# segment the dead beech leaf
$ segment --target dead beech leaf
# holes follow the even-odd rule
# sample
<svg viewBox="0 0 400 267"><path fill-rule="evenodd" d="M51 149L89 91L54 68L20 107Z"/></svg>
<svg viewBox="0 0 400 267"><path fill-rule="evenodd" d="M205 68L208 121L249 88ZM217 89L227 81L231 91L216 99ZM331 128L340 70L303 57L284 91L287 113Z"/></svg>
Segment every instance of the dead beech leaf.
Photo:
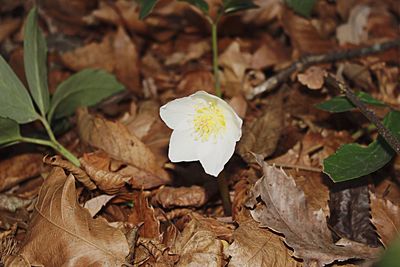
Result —
<svg viewBox="0 0 400 267"><path fill-rule="evenodd" d="M369 6L360 4L352 8L350 15L346 24L341 25L337 27L336 36L338 40L340 45L342 45L346 43L353 44L357 45L368 39L368 33L366 29L367 24L369 15L370 15L371 9Z"/></svg>
<svg viewBox="0 0 400 267"><path fill-rule="evenodd" d="M106 205L113 197L114 199L114 195L100 195L98 196L93 198L84 203L84 208L86 208L89 212L92 217L93 217L100 211L102 207Z"/></svg>
<svg viewBox="0 0 400 267"><path fill-rule="evenodd" d="M200 207L204 205L208 201L209 197L205 188L203 187L194 185L190 187L176 187L178 188L171 187L163 187L157 190L155 194L152 199L156 203L160 205L165 208L180 207Z"/></svg>
<svg viewBox="0 0 400 267"><path fill-rule="evenodd" d="M325 70L317 66L313 66L309 68L305 71L306 72L297 75L297 77L300 83L306 86L310 89L317 90L321 89L324 83L324 79L327 74Z"/></svg>
<svg viewBox="0 0 400 267"><path fill-rule="evenodd" d="M66 52L61 55L61 59L66 66L75 71L79 71L88 68L101 68L116 75L119 81L120 81L130 90L140 94L141 92L139 77L139 69L138 67L139 61L135 45L122 27L119 27L117 33L106 35L103 39L101 43L91 43L72 51Z"/></svg>
<svg viewBox="0 0 400 267"><path fill-rule="evenodd" d="M269 105L264 109L263 115L251 123L248 123L244 128L242 137L237 146L237 150L240 156L248 163L255 162L254 157L251 153L259 154L266 157L272 154L275 150L279 140L283 126L283 119L282 98L280 94L274 96L270 96L270 101L268 101Z"/></svg>
<svg viewBox="0 0 400 267"><path fill-rule="evenodd" d="M139 236L143 238L147 238L160 239L161 235L160 230L160 221L156 218L154 208L148 203L148 198L142 190L141 192L134 192L132 202L133 206L132 210L128 217L127 221L137 226L140 226L139 231Z"/></svg>
<svg viewBox="0 0 400 267"><path fill-rule="evenodd" d="M371 208L371 214L372 218L371 220L374 225L382 243L386 246L398 236L400 232L400 208L388 200L383 199L378 197L374 194L370 192Z"/></svg>
<svg viewBox="0 0 400 267"><path fill-rule="evenodd" d="M224 240L228 242L232 242L233 225L228 225L230 224L223 223L214 218L206 217L197 213L193 212L191 212L188 216L192 220L196 220L199 225L202 225L203 228L211 231L215 234L217 238Z"/></svg>
<svg viewBox="0 0 400 267"><path fill-rule="evenodd" d="M175 266L183 267L190 266L223 266L223 241L219 240L213 232L205 228L194 219L187 224L182 233L179 234L173 247L170 252L180 255L179 261Z"/></svg>
<svg viewBox="0 0 400 267"><path fill-rule="evenodd" d="M347 241L344 247L333 244L331 233L326 222L325 216L322 210L316 211L310 210L306 201L304 192L297 187L292 177L288 176L281 170L275 167L270 166L264 162L260 158L259 162L263 169L264 176L258 180L251 191L252 195L250 200L246 205L254 209L250 211L253 218L260 223L260 227L267 227L274 231L281 233L285 236L285 243L295 250L292 256L303 259L305 264L315 264L318 266L323 266L336 260L341 261L353 258L370 259L377 257L379 253L379 249L369 247L365 245L351 241ZM261 196L261 203L256 199Z"/></svg>
<svg viewBox="0 0 400 267"><path fill-rule="evenodd" d="M77 115L78 119L78 129L80 137L82 141L91 145L92 146L103 150L113 158L124 162L134 166L145 172L149 173L158 177L166 183L169 182L168 174L159 166L153 153L135 136L129 133L126 127L120 123L107 120L103 118L90 115L86 109L78 109Z"/></svg>
<svg viewBox="0 0 400 267"><path fill-rule="evenodd" d="M246 114L248 105L246 100L245 99L242 95L239 95L232 97L229 102L230 106L233 108L240 118L244 119Z"/></svg>
<svg viewBox="0 0 400 267"><path fill-rule="evenodd" d="M228 266L233 267L246 267L263 266L286 267L299 267L303 265L291 257L290 252L283 243L280 236L268 230L259 228L256 221L251 220L243 221L235 231L233 235L234 241L229 247L227 253L232 257Z"/></svg>
<svg viewBox="0 0 400 267"><path fill-rule="evenodd" d="M61 168L57 167L53 169L41 188L35 210L23 244L18 253L30 262L31 265L53 266L120 266L125 263L125 258L129 252L128 243L123 233L119 230L112 227L102 218L92 219L88 211L78 205L76 197L75 180L72 175L66 176L64 172ZM42 249L47 247L46 252Z"/></svg>
<svg viewBox="0 0 400 267"><path fill-rule="evenodd" d="M0 25L0 43L4 41L7 38L15 31L17 30L21 23L21 19L17 18L8 18L4 19L3 17L2 23Z"/></svg>
<svg viewBox="0 0 400 267"><path fill-rule="evenodd" d="M0 161L0 192L9 189L18 184L32 177L39 175L41 170L42 162L43 155L36 153L27 153L10 157L6 159Z"/></svg>

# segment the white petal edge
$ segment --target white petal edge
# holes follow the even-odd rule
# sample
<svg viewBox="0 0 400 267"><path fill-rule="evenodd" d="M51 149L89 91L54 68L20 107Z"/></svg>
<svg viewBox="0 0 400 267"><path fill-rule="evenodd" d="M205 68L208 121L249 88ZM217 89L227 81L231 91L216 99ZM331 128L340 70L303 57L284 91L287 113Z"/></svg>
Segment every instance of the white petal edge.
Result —
<svg viewBox="0 0 400 267"><path fill-rule="evenodd" d="M197 149L201 144L197 143L200 141L196 141L189 131L185 130L174 130L172 134L170 139L168 155L169 159L173 162L190 161L195 161L199 159Z"/></svg>
<svg viewBox="0 0 400 267"><path fill-rule="evenodd" d="M164 105L160 109L160 115L161 119L165 122L168 127L172 129L176 129L180 127L184 122L186 125L193 115L195 111L195 101L190 97L185 97L171 101Z"/></svg>

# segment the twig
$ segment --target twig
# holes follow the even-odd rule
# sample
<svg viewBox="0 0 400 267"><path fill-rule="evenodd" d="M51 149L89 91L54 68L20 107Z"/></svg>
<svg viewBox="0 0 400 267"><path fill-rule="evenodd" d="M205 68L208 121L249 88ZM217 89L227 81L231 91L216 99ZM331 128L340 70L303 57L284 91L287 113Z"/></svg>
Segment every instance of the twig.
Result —
<svg viewBox="0 0 400 267"><path fill-rule="evenodd" d="M323 63L348 59L365 56L386 51L386 50L400 46L400 38L393 40L389 41L367 47L359 48L324 54L306 56L295 62L292 65L273 76L261 84L257 86L250 92L245 97L250 100L256 96L262 93L271 91L290 77L290 75L297 71L303 71L312 65Z"/></svg>
<svg viewBox="0 0 400 267"><path fill-rule="evenodd" d="M373 111L368 108L355 94L351 89L340 82L330 75L328 75L325 80L328 86L332 87L336 90L340 90L361 112L365 117L377 127L377 131L396 152L396 153L400 155L400 141L394 136L390 130L386 128L380 120Z"/></svg>

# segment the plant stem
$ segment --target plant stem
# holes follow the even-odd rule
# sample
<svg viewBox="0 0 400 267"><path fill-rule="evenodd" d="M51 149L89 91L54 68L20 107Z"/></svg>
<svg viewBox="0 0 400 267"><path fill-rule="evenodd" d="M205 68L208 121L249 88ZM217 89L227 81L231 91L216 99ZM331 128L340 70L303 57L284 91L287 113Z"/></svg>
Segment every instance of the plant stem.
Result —
<svg viewBox="0 0 400 267"><path fill-rule="evenodd" d="M78 167L80 167L80 163L78 158L74 156L74 155L58 142L53 133L50 126L45 117L40 117L39 119L45 128L48 135L50 139L50 141L46 141L51 143L53 145L48 145L65 157L65 158ZM40 139L36 139L34 140L38 140ZM40 141L44 141L46 140L42 140Z"/></svg>
<svg viewBox="0 0 400 267"><path fill-rule="evenodd" d="M225 216L231 216L232 214L232 205L230 199L229 189L227 184L226 182L225 175L222 173L217 177L218 185L222 201L223 207L224 212Z"/></svg>
<svg viewBox="0 0 400 267"><path fill-rule="evenodd" d="M215 88L216 94L219 98L220 97L222 96L220 84L219 75L218 53L218 43L217 28L218 20L215 22L211 22L212 36L212 42L213 62L213 69L215 84Z"/></svg>

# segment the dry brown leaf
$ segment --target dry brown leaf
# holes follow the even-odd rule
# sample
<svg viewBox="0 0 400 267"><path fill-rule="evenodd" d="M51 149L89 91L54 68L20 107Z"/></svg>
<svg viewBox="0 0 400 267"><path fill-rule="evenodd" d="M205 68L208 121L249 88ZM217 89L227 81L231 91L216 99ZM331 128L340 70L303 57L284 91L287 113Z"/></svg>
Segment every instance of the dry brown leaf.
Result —
<svg viewBox="0 0 400 267"><path fill-rule="evenodd" d="M370 195L371 205L371 214L372 218L371 220L374 225L382 243L386 246L388 246L400 232L400 208L388 200L378 198L375 194L371 193Z"/></svg>
<svg viewBox="0 0 400 267"><path fill-rule="evenodd" d="M336 36L338 40L340 45L342 45L346 43L353 44L357 45L368 39L368 33L366 27L371 10L371 7L362 4L353 7L350 13L347 23L339 26L337 28Z"/></svg>
<svg viewBox="0 0 400 267"><path fill-rule="evenodd" d="M289 47L285 46L282 42L277 40L268 34L264 34L262 37L262 43L260 47L256 50L252 56L251 68L258 70L273 66L287 63L290 59L290 51Z"/></svg>
<svg viewBox="0 0 400 267"><path fill-rule="evenodd" d="M313 66L309 68L308 68L305 72L297 75L297 77L300 83L306 86L310 89L317 90L321 89L324 84L324 78L326 77L327 73L325 70L317 66Z"/></svg>
<svg viewBox="0 0 400 267"><path fill-rule="evenodd" d="M32 177L39 175L41 170L42 162L43 155L36 153L25 153L27 154L16 155L0 161L0 192L9 189L14 186Z"/></svg>
<svg viewBox="0 0 400 267"><path fill-rule="evenodd" d="M248 105L247 102L243 96L244 95L236 95L229 100L229 105L233 108L240 118L244 119L246 115Z"/></svg>
<svg viewBox="0 0 400 267"><path fill-rule="evenodd" d="M253 218L260 223L260 227L267 227L274 231L284 234L286 244L295 250L293 255L298 258L302 258L305 264L315 264L318 266L323 266L336 260L341 261L353 258L370 259L378 256L379 249L369 247L365 245L350 241L347 241L345 246L338 246L333 243L331 233L326 222L325 216L322 210L316 211L310 210L306 201L304 192L297 187L293 179L281 170L275 167L269 166L259 158L259 163L263 168L264 176L258 180L252 190L252 197L246 205L254 209L250 211ZM261 196L261 203L256 199Z"/></svg>
<svg viewBox="0 0 400 267"><path fill-rule="evenodd" d="M259 6L259 8L247 10L248 11L243 12L242 20L246 23L252 23L258 25L264 25L271 21L272 20L280 16L284 10L284 3L281 2L283 1L277 0L256 0L253 2Z"/></svg>
<svg viewBox="0 0 400 267"><path fill-rule="evenodd" d="M113 198L114 198L114 195L100 195L98 196L93 198L84 203L84 208L86 208L87 209L92 217L94 217L102 208L104 206Z"/></svg>
<svg viewBox="0 0 400 267"><path fill-rule="evenodd" d="M263 110L263 115L251 123L248 123L244 128L242 137L237 146L237 150L240 156L248 163L256 161L251 153L259 154L266 157L272 154L275 150L279 140L283 126L283 119L282 98L280 94L270 97L268 103L270 104Z"/></svg>
<svg viewBox="0 0 400 267"><path fill-rule="evenodd" d="M171 251L181 256L176 266L182 267L191 266L207 266L211 267L223 266L223 241L217 239L215 234L211 230L206 229L195 220L192 220L187 224L182 233L179 234L175 244Z"/></svg>
<svg viewBox="0 0 400 267"><path fill-rule="evenodd" d="M133 205L132 211L129 215L127 221L137 226L140 226L139 231L139 236L143 238L151 238L159 240L161 236L160 229L160 221L156 218L154 208L149 204L147 196L144 192L134 192L132 201Z"/></svg>
<svg viewBox="0 0 400 267"><path fill-rule="evenodd" d="M284 244L279 236L266 229L260 229L255 221L251 220L241 222L239 226L233 233L234 242L229 247L227 253L232 257L228 266L233 267L246 267L263 266L286 267L299 267L303 265L291 257L290 252Z"/></svg>
<svg viewBox="0 0 400 267"><path fill-rule="evenodd" d="M214 218L206 217L197 213L193 212L188 216L193 220L196 220L198 224L202 226L205 229L207 229L211 231L215 234L217 238L224 240L230 243L232 242L232 235L234 226L229 224L223 223Z"/></svg>
<svg viewBox="0 0 400 267"><path fill-rule="evenodd" d="M121 231L109 226L107 222L102 218L92 219L88 211L78 205L76 198L75 180L72 175L66 176L64 172L61 168L54 168L45 181L40 191L39 196L27 235L18 253L33 265L55 266L120 266L125 263L125 258L129 252L128 244L124 235ZM42 248L47 248L46 252Z"/></svg>
<svg viewBox="0 0 400 267"><path fill-rule="evenodd" d="M178 188L170 187L163 187L157 190L155 194L152 199L153 202L158 204L165 208L180 207L200 207L204 205L208 201L209 197L208 193L204 187L194 185L190 187L176 187Z"/></svg>
<svg viewBox="0 0 400 267"><path fill-rule="evenodd" d="M149 176L156 176L165 183L169 182L168 174L159 165L153 153L138 138L131 134L129 132L125 126L120 123L107 120L103 118L90 115L85 109L79 109L77 113L78 117L78 129L80 137L82 141L91 145L92 146L103 150L113 158L129 164L141 170Z"/></svg>
<svg viewBox="0 0 400 267"><path fill-rule="evenodd" d="M67 52L61 55L61 59L65 65L75 71L79 71L88 68L101 68L116 75L119 81L120 81L130 90L141 95L141 91L139 77L139 61L136 47L122 27L119 27L117 33L106 35L101 43L91 43L72 51Z"/></svg>
<svg viewBox="0 0 400 267"><path fill-rule="evenodd" d="M197 70L195 71L191 71L184 74L177 87L177 91L180 95L185 96L190 95L198 91L203 90L210 93L213 93L214 89L214 80L213 76L211 72L207 70Z"/></svg>
<svg viewBox="0 0 400 267"><path fill-rule="evenodd" d="M7 18L3 20L2 21L0 25L0 43L1 43L7 38L15 31L17 30L21 23L21 19L17 18Z"/></svg>

